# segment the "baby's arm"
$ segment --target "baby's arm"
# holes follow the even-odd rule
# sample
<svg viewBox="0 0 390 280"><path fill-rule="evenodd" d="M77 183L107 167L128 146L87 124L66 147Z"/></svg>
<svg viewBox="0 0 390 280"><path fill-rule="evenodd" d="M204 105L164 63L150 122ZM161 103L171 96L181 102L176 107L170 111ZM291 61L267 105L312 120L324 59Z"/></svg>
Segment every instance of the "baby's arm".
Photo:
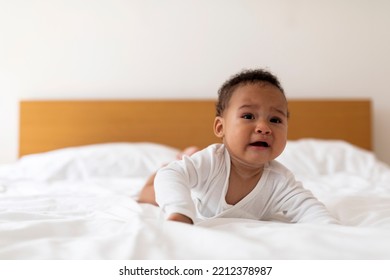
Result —
<svg viewBox="0 0 390 280"><path fill-rule="evenodd" d="M287 219L292 222L305 223L337 224L339 224L339 221L333 217L323 203L318 200L309 190L305 189L299 181L295 181L294 177L290 177L287 184L279 194L278 204L276 207L280 212L284 213Z"/></svg>
<svg viewBox="0 0 390 280"><path fill-rule="evenodd" d="M168 220L181 221L179 222L193 223L196 216L196 209L191 194L191 189L199 185L199 175L200 161L198 156L198 160L193 158L185 157L180 161L173 162L158 171L154 182L155 186L156 200L158 204L162 209Z"/></svg>

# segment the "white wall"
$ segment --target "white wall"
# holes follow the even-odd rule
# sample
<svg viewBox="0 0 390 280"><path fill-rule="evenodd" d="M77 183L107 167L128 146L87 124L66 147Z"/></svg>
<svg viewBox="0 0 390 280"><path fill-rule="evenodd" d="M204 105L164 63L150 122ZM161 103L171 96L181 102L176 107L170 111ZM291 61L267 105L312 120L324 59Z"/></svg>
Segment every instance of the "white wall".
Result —
<svg viewBox="0 0 390 280"><path fill-rule="evenodd" d="M390 1L382 0L280 0L276 1L254 0L94 0L0 0L0 162L9 162L17 159L18 119L18 101L22 99L149 98L215 98L219 85L232 74L244 68L266 67L279 76L289 97L369 97L375 102L374 145L379 158L390 163L390 131L388 127L390 108L387 83L390 76L390 20L388 16Z"/></svg>

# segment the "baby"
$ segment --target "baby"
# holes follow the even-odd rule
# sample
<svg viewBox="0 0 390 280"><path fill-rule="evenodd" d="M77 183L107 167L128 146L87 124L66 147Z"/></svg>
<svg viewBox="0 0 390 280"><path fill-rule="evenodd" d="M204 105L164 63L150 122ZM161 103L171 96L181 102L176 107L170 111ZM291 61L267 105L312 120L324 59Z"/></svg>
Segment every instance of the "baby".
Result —
<svg viewBox="0 0 390 280"><path fill-rule="evenodd" d="M286 222L339 223L329 213L323 204L319 201L295 179L293 174L285 167L275 160L283 151L287 143L288 120L288 106L284 91L276 77L268 71L259 69L244 71L234 76L224 83L219 91L214 124L214 134L223 141L219 144L214 144L189 156L184 155L183 159L171 163L159 170L154 180L154 190L157 204L162 208L168 220L172 220L192 224L200 220L217 217L243 218L261 220L273 220Z"/></svg>

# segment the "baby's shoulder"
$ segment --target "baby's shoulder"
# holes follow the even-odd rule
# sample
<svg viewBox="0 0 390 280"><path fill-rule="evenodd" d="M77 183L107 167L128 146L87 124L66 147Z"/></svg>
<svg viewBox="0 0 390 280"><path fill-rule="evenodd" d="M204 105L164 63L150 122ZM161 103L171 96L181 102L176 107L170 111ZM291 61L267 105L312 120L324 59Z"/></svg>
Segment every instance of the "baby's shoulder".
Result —
<svg viewBox="0 0 390 280"><path fill-rule="evenodd" d="M225 157L226 153L226 150L224 145L222 144L211 144L209 146L197 153L198 156L213 158L220 158L218 159Z"/></svg>
<svg viewBox="0 0 390 280"><path fill-rule="evenodd" d="M190 156L184 156L183 159L183 163L190 163L194 165L194 166L201 167L205 165L209 168L211 166L223 164L226 162L226 157L228 157L223 144L212 144L207 147L197 152Z"/></svg>

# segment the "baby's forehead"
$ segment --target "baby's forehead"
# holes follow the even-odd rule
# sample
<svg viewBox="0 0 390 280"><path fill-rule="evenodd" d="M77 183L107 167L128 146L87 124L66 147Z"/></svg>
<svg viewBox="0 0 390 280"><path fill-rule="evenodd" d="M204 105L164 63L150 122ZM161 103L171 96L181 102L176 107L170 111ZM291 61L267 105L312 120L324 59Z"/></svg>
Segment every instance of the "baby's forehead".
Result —
<svg viewBox="0 0 390 280"><path fill-rule="evenodd" d="M271 85L269 86L262 86L258 87L248 85L236 90L233 94L226 108L226 109L239 110L247 110L251 109L253 110L262 109L266 108L278 111L283 112L283 114L288 115L288 106L287 101L284 95L278 88Z"/></svg>

